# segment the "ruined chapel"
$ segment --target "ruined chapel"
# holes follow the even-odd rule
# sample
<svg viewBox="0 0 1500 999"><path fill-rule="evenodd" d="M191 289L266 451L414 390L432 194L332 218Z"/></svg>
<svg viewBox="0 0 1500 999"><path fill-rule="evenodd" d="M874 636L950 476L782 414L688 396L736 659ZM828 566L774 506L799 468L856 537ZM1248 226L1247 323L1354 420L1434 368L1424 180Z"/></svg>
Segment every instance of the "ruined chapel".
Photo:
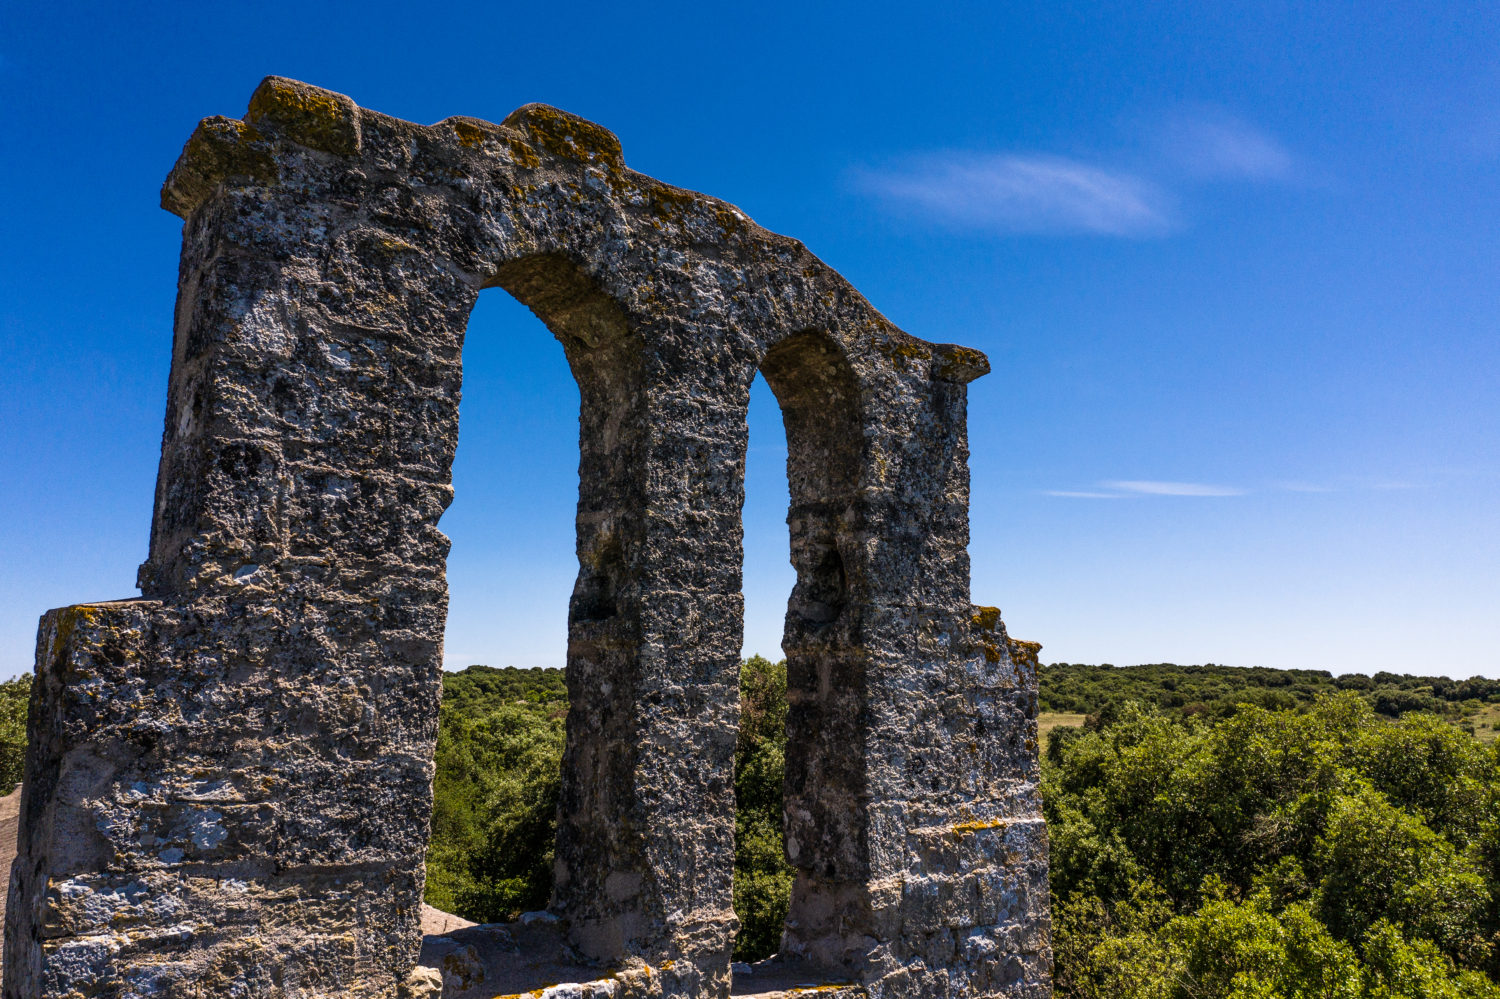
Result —
<svg viewBox="0 0 1500 999"><path fill-rule="evenodd" d="M10 879L4 946L4 999L404 999L528 994L545 999L703 999L825 991L840 999L1037 999L1051 994L1046 845L1038 786L1035 645L1008 639L997 610L970 603L966 386L989 369L980 351L907 336L798 241L763 230L732 205L632 172L610 131L545 105L526 105L498 124L458 116L424 127L367 110L338 94L273 76L256 89L243 119L205 118L166 180L161 203L184 221L164 439L141 598L51 610L40 625L18 856ZM499 287L533 310L561 344L581 393L576 585L569 604L566 731L553 898L546 914L494 933L511 965L458 987L417 963L447 598L441 517L451 499L464 335L477 295ZM790 557L796 572L784 633L790 705L784 807L787 858L797 872L780 952L759 979L732 974L733 754L737 731L746 409L757 372L777 395L788 439Z"/></svg>

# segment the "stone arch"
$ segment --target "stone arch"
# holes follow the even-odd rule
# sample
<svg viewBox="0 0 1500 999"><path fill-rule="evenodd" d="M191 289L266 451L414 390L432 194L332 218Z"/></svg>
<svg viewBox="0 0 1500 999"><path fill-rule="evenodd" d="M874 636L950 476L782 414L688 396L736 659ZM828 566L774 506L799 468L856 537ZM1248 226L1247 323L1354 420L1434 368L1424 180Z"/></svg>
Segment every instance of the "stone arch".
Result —
<svg viewBox="0 0 1500 999"><path fill-rule="evenodd" d="M631 513L644 503L645 419L640 407L645 347L617 303L573 260L563 253L548 252L501 262L485 286L502 288L531 310L562 344L579 390L579 491L576 524L577 579L569 602L566 674L570 702L560 796L554 908L597 928L579 936L589 958L615 961L627 955L632 941L611 931L630 915L600 902L610 896L605 884L639 848L620 839L620 827L606 820L629 814L639 732L631 711L619 709L633 700L638 673L630 652L640 644L640 589L632 573L644 540Z"/></svg>
<svg viewBox="0 0 1500 999"><path fill-rule="evenodd" d="M792 826L803 866L787 950L825 967L854 996L1041 996L1047 989L1046 849L1036 788L1034 649L1008 641L996 612L968 601L966 384L989 369L982 353L907 336L798 242L763 230L731 205L634 173L611 132L558 110L531 104L498 125L461 117L422 127L360 108L344 96L272 77L254 93L244 119L206 118L164 186L163 205L185 219L172 371L143 599L50 611L41 624L20 846L7 910L5 999L119 994L392 997L421 994L418 927L447 596L440 516L450 501L464 328L479 290L499 285L532 308L562 341L582 394L578 574L569 621L570 715L557 853L556 932L518 928L528 956L565 945L594 966L589 995L722 998L730 987L733 742L742 615L740 514L749 380L763 367L798 443L792 486L797 587L789 612L805 758Z"/></svg>
<svg viewBox="0 0 1500 999"><path fill-rule="evenodd" d="M863 416L856 374L838 344L824 332L808 331L781 340L768 352L760 367L781 408L787 438L788 522L791 558L797 576L786 613L783 650L787 658L789 714L785 812L788 858L799 873L789 921L795 938L807 895L821 885L857 879L867 866L863 859L866 843L858 800L865 782L860 723L864 694L849 619L859 557L853 532L864 453Z"/></svg>

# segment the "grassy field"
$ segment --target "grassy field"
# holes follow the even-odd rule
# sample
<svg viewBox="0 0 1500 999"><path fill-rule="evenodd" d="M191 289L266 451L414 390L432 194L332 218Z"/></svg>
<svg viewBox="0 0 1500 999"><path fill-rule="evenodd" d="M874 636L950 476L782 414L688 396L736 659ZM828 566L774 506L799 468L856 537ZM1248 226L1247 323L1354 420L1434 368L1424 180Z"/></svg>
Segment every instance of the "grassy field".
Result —
<svg viewBox="0 0 1500 999"><path fill-rule="evenodd" d="M1043 712L1038 715L1038 726L1041 752L1045 754L1049 737L1052 730L1059 727L1074 726L1082 726L1087 715L1081 713Z"/></svg>
<svg viewBox="0 0 1500 999"><path fill-rule="evenodd" d="M1480 711L1468 717L1473 723L1476 737L1483 742L1490 743L1500 739L1500 704L1486 704Z"/></svg>

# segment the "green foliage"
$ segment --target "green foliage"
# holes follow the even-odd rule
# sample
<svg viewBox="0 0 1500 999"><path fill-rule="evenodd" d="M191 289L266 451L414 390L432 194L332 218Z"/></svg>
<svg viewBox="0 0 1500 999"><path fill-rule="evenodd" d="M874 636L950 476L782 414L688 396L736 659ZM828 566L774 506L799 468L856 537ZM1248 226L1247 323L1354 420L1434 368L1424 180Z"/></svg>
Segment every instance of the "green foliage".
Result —
<svg viewBox="0 0 1500 999"><path fill-rule="evenodd" d="M1057 905L1054 915L1057 938L1057 996L1108 999L1498 999L1500 987L1480 972L1456 968L1430 941L1408 939L1395 924L1381 920L1353 944L1336 938L1303 903L1277 907L1264 892L1237 903L1214 888L1198 910L1172 915L1160 904L1134 897L1109 908L1096 899L1077 898Z"/></svg>
<svg viewBox="0 0 1500 999"><path fill-rule="evenodd" d="M436 761L432 836L428 859L427 902L439 908L479 922L511 921L521 912L545 907L550 894L559 776L567 701L561 670L474 667L445 676Z"/></svg>
<svg viewBox="0 0 1500 999"><path fill-rule="evenodd" d="M1053 666L1055 706L1093 715L1087 727L1055 730L1044 769L1043 796L1050 832L1057 995L1082 999L1405 999L1500 999L1500 752L1450 722L1454 713L1407 712L1394 719L1379 699L1407 680L1389 675L1337 679L1306 671L1232 671L1219 667L1145 668L1140 672ZM445 677L428 901L475 920L505 920L548 901L566 697L561 671L472 669ZM735 752L736 839L734 905L741 923L735 957L752 961L776 951L793 880L783 852L782 813L786 707L786 665L754 656L740 670L741 726ZM1459 693L1492 696L1483 684L1428 680L1423 698ZM1152 704L1122 696L1133 687L1153 692Z"/></svg>
<svg viewBox="0 0 1500 999"><path fill-rule="evenodd" d="M27 740L27 718L32 678L31 674L24 674L0 684L0 795L11 792L22 781Z"/></svg>
<svg viewBox="0 0 1500 999"><path fill-rule="evenodd" d="M788 909L793 878L792 869L784 858L783 803L784 754L786 746L787 684L786 663L755 656L743 662L740 675L741 720L735 758L736 838L734 906L741 925L735 944L735 959L753 962L776 952Z"/></svg>
<svg viewBox="0 0 1500 999"><path fill-rule="evenodd" d="M1039 705L1042 712L1080 713L1092 716L1095 724L1105 724L1126 700L1152 705L1175 715L1221 717L1232 714L1245 704L1274 709L1309 707L1318 697L1341 690L1354 690L1380 714L1395 717L1415 710L1456 718L1472 714L1486 703L1500 703L1500 680L1477 677L1464 681L1379 672L1372 677L1356 675L1334 676L1327 671L1198 665L1155 664L1121 667L1061 663L1043 666L1039 672Z"/></svg>
<svg viewBox="0 0 1500 999"><path fill-rule="evenodd" d="M1500 932L1496 828L1500 823L1500 763L1496 750L1431 714L1409 714L1395 722L1377 713L1362 691L1328 692L1303 709L1244 707L1214 722L1125 701L1107 722L1053 744L1044 772L1043 798L1050 832L1058 995L1139 999L1406 996L1500 997L1494 980Z"/></svg>

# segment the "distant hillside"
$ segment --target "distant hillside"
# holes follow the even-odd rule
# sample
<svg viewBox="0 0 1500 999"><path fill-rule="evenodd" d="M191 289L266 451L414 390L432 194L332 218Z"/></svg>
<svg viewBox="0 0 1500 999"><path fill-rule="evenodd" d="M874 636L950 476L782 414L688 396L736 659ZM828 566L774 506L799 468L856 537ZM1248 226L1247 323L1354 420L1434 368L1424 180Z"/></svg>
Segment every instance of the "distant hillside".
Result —
<svg viewBox="0 0 1500 999"><path fill-rule="evenodd" d="M1500 680L1477 677L1463 681L1380 672L1370 676L1351 674L1336 677L1327 671L1224 666L1213 664L1184 666L1166 663L1122 667L1060 663L1041 668L1039 703L1043 713L1093 715L1108 714L1130 700L1152 705L1182 716L1205 714L1216 717L1232 714L1237 705L1246 703L1271 709L1303 708L1322 695L1344 690L1357 692L1379 714L1394 717L1419 709L1453 719L1493 717L1486 705L1500 705Z"/></svg>
<svg viewBox="0 0 1500 999"><path fill-rule="evenodd" d="M563 669L540 667L533 668L497 667L472 665L463 670L444 674L443 699L444 707L459 711L474 706L490 707L503 702L522 702L541 704L557 701L566 702L567 695Z"/></svg>

